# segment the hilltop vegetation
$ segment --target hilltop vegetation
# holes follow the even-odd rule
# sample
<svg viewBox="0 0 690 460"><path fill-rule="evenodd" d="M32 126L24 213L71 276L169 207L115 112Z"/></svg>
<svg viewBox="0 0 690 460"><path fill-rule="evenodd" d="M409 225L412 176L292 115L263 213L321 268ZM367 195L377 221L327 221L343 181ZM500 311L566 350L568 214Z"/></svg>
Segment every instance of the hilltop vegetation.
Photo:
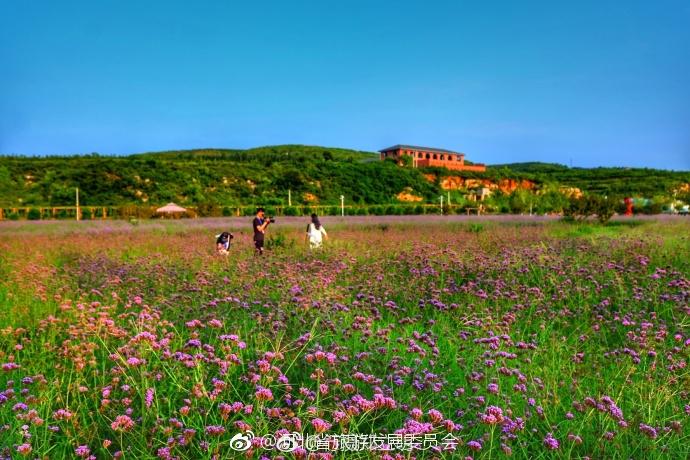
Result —
<svg viewBox="0 0 690 460"><path fill-rule="evenodd" d="M290 190L293 204L338 204L340 195L345 195L349 204L393 204L398 202L397 195L403 191L421 198L422 202L437 203L442 191L439 180L433 183L425 179L425 173L432 173L438 178L459 173L437 168L417 169L400 167L391 161L379 161L376 153L314 146L284 145L241 150L209 149L144 153L127 156L103 156L99 155L34 157L12 156L0 157L0 206L65 206L74 204L74 189L78 186L82 205L98 206L155 205L172 201L188 206L211 205L236 206L257 204L286 205ZM557 195L560 187L576 187L586 192L612 196L638 196L662 201L671 199L673 190L690 181L690 173L647 169L613 168L582 169L543 163L523 163L490 167L486 173L463 173L463 176L492 180L510 178L535 182L540 196L549 196L551 204L543 206L543 211L556 210L564 203ZM496 210L519 211L536 197L512 196L512 203L521 205L513 209L510 196L492 196ZM462 202L462 190L453 195L453 203Z"/></svg>
<svg viewBox="0 0 690 460"><path fill-rule="evenodd" d="M74 188L79 186L83 205L112 205L175 202L186 205L215 203L227 205L254 204L284 204L290 189L294 203L312 200L321 203L338 203L340 194L346 194L349 201L356 203L386 203L394 200L394 195L407 186L424 197L433 195L436 189L417 171L399 168L393 164L382 162L372 153L330 148L286 145L245 150L202 150L149 153L120 157L94 155L69 157L5 157L0 160L0 195L4 205L69 205L74 203Z"/></svg>
<svg viewBox="0 0 690 460"><path fill-rule="evenodd" d="M644 168L612 167L584 168L575 167L571 168L564 165L550 163L529 162L493 166L493 169L503 169L524 175L538 182L555 182L568 187L576 187L588 192L612 195L639 196L647 198L667 194L682 184L690 182L690 172L681 172Z"/></svg>

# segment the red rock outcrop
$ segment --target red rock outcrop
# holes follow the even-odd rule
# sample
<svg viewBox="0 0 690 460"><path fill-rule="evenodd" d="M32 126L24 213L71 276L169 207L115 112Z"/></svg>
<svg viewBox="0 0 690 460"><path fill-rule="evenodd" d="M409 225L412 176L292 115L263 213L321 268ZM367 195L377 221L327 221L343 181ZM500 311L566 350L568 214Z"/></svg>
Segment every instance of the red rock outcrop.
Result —
<svg viewBox="0 0 690 460"><path fill-rule="evenodd" d="M517 189L532 190L536 188L536 184L531 181L523 179L503 179L496 181L489 179L467 178L459 176L443 176L440 181L440 187L444 190L474 189L483 187L488 188L493 191L498 190L504 193L511 193ZM436 176L432 174L425 174L425 178L431 182L436 182Z"/></svg>

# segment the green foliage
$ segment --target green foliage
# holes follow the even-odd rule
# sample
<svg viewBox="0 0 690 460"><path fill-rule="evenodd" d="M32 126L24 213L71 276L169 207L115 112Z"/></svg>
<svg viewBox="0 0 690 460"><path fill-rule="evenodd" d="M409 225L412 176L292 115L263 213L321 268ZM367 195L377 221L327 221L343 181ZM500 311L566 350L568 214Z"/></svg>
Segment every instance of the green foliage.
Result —
<svg viewBox="0 0 690 460"><path fill-rule="evenodd" d="M41 214L40 210L35 208L32 208L28 211L27 215L27 219L32 220L40 220L41 218Z"/></svg>
<svg viewBox="0 0 690 460"><path fill-rule="evenodd" d="M299 207L314 203L338 206L341 194L346 196L346 205L380 205L384 208L350 213L383 213L388 209L393 213L424 213L423 208L399 207L396 195L404 190L422 198L424 203L437 203L442 179L453 175L498 182L504 179L529 180L537 184L536 191L518 190L508 196L496 191L485 204L495 212L526 213L530 207L537 213L565 212L571 205L559 189L563 186L580 188L583 192L600 195L654 198L653 203L638 207L641 212L658 212L670 202L674 192L678 200L690 203L690 192L676 192L681 184L690 183L690 173L647 169L613 168L582 169L543 163L526 163L489 167L485 173L452 171L441 168L421 168L401 167L395 160L379 161L376 153L342 149L294 145L282 145L243 150L210 149L148 153L120 157L96 155L60 157L30 157L10 156L0 157L0 206L15 207L74 206L75 188L79 187L81 205L86 206L132 206L119 213L125 217L136 214L137 219L150 217L151 211L134 211L134 207L153 207L172 201L186 207L196 207L200 216L233 215L235 207L256 205L287 207L289 192L295 209L285 210L286 214L305 211ZM452 204L465 205L464 190L452 192ZM428 172L436 176L432 183L424 177ZM403 157L402 162L409 162L410 157Z"/></svg>
<svg viewBox="0 0 690 460"><path fill-rule="evenodd" d="M571 198L569 207L565 211L565 216L570 220L582 220L594 216L602 223L608 222L615 212L617 204L619 200L594 194L590 194L579 198Z"/></svg>
<svg viewBox="0 0 690 460"><path fill-rule="evenodd" d="M468 231L472 233L481 233L483 230L484 232L484 225L479 223L471 223L468 228Z"/></svg>
<svg viewBox="0 0 690 460"><path fill-rule="evenodd" d="M201 150L149 153L124 157L88 156L56 157L0 157L0 205L70 206L75 204L75 188L79 187L81 204L86 206L163 204L171 200L183 206L202 206L201 215L223 215L214 206L287 205L289 190L295 205L307 204L306 193L315 196L321 205L338 205L341 194L345 195L347 204L394 203L396 194L407 188L426 198L437 195L437 187L427 181L419 170L399 167L395 163L379 162L376 154L351 150L293 145L287 145L246 150Z"/></svg>
<svg viewBox="0 0 690 460"><path fill-rule="evenodd" d="M509 207L511 212L515 214L521 214L526 212L530 209L531 199L529 191L517 189L510 195L509 200Z"/></svg>
<svg viewBox="0 0 690 460"><path fill-rule="evenodd" d="M657 195L671 196L673 189L685 183L690 183L690 172L660 170L647 168L602 167L596 168L572 168L557 164L531 162L500 165L490 167L488 172L495 174L499 172L517 174L525 178L541 183L554 182L563 186L580 188L584 192L596 193L600 195L637 196L651 197Z"/></svg>
<svg viewBox="0 0 690 460"><path fill-rule="evenodd" d="M297 216L301 215L300 209L294 206L290 206L283 208L283 215L288 216Z"/></svg>
<svg viewBox="0 0 690 460"><path fill-rule="evenodd" d="M283 233L277 233L273 234L270 234L266 239L265 245L267 250L286 249L290 249L294 247L295 243L294 239L288 237Z"/></svg>

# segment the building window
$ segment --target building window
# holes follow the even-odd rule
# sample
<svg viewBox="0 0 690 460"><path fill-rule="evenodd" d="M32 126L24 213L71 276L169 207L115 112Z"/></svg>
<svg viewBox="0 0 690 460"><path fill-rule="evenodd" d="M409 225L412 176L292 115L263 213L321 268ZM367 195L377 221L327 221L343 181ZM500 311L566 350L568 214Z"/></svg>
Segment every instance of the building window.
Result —
<svg viewBox="0 0 690 460"><path fill-rule="evenodd" d="M440 155L440 160L444 161L445 159L444 155Z"/></svg>
<svg viewBox="0 0 690 460"><path fill-rule="evenodd" d="M426 155L426 159L430 159L430 155L428 152Z"/></svg>
<svg viewBox="0 0 690 460"><path fill-rule="evenodd" d="M418 158L422 158L423 156L421 152L418 152L417 155Z"/></svg>
<svg viewBox="0 0 690 460"><path fill-rule="evenodd" d="M436 160L437 159L437 155L435 154L433 154L433 159Z"/></svg>

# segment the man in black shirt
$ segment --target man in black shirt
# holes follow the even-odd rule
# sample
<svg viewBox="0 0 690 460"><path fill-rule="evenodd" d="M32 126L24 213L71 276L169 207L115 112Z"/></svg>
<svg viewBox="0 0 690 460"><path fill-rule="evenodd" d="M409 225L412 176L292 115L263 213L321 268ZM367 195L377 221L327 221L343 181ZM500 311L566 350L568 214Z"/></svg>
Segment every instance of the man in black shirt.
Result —
<svg viewBox="0 0 690 460"><path fill-rule="evenodd" d="M267 228L270 223L270 219L265 219L265 214L263 208L258 208L257 211L256 216L253 221L254 241L257 255L262 255L264 248L264 238L265 232Z"/></svg>

